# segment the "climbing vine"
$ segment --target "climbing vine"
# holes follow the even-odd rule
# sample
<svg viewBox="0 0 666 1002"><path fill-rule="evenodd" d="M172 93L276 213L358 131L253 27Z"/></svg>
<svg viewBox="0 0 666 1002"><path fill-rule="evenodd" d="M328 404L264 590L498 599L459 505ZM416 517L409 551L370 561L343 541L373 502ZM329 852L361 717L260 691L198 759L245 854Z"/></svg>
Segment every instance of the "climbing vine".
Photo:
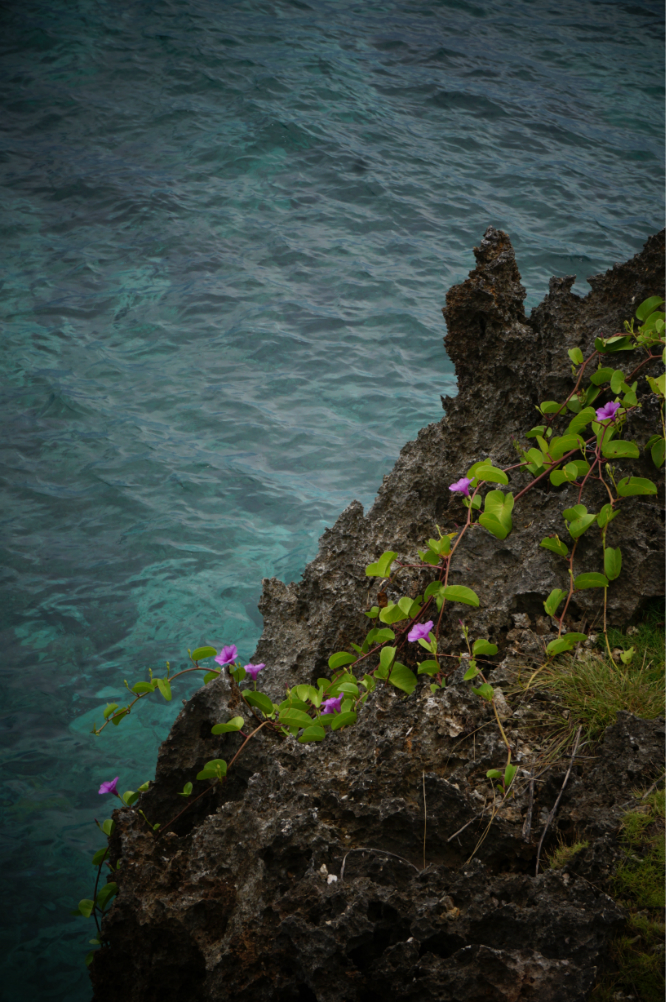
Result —
<svg viewBox="0 0 666 1002"><path fill-rule="evenodd" d="M564 401L544 400L537 408L541 422L526 433L526 444L514 442L520 462L501 470L488 459L477 461L448 489L461 496L468 513L462 527L429 538L415 563L401 563L396 552L386 551L366 568L366 577L389 583L405 567L433 576L421 595L389 601L380 583L378 603L364 612L373 624L360 644L350 644L351 649L332 653L328 660L331 677L286 689L285 698L277 704L256 686L266 664L242 664L235 644L218 649L207 646L188 651L190 666L173 674L168 662L165 676L125 684L131 697L125 706L110 702L93 734L99 735L109 724L117 727L141 700L156 692L171 701L173 681L190 672L203 672L204 685L226 673L240 695L244 714L213 725L212 734L238 733L243 741L231 762L211 758L179 794L185 805L163 824L137 810L148 830L157 839L214 786L226 783L227 774L252 739L265 728L280 738L307 743L324 741L327 732L352 726L378 686L392 685L409 697L423 675L434 695L461 664L474 694L491 705L507 754L503 767L486 773L503 798L509 796L517 769L512 763L512 749L497 710L495 691L484 673L499 649L485 637L470 638L470 629L460 620L466 649L455 656L441 651L440 634L446 603L478 609L481 601L471 586L449 583L451 568L464 537L477 526L502 541L511 533L513 506L546 477L556 488L566 483L578 488L577 503L563 510L562 534L547 535L539 544L562 560L562 584L544 599L544 611L557 625L557 637L544 648L548 660L572 650L586 635L565 630L565 618L575 592L594 588L602 590L603 628L607 649L607 595L622 571L622 548L607 545L608 526L621 512L631 508L631 497L657 494L656 485L646 477L620 476L616 463L640 458L639 445L623 437L629 415L641 406L638 401L638 375L646 364L665 358L663 299L651 296L636 309L636 318L625 324L625 333L595 340L595 348L586 359L578 347L568 350L574 387ZM96 877L93 898L81 900L73 914L94 918L98 932L91 945L102 944L102 921L119 887L114 878L121 863L111 864L107 847L93 855ZM660 426L645 447L657 469L664 464L666 430L664 422L665 390L664 375L645 377L650 391L658 399ZM581 567L577 548L582 535L596 527L600 537L599 568ZM133 807L150 783L120 795L117 778L102 784L98 793L115 795L125 807ZM587 488L596 481L608 496L598 512L590 512L582 502ZM525 470L533 479L515 495L501 489L509 486L509 473ZM607 363L631 357L638 351L644 357L628 371ZM97 824L107 838L115 830L113 818ZM626 663L631 660L633 649L621 655ZM207 784L195 795L194 782ZM105 867L109 878L99 889ZM415 660L420 648L428 657ZM416 674L400 657L416 666Z"/></svg>

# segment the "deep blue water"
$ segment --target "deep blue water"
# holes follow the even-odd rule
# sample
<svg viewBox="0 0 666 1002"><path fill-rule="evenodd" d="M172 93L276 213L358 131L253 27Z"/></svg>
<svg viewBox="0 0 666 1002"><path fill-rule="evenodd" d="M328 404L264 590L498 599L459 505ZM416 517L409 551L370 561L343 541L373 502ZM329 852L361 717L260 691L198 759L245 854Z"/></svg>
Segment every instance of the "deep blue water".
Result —
<svg viewBox="0 0 666 1002"><path fill-rule="evenodd" d="M249 659L262 627L256 605L264 575L297 579L323 531L354 497L367 505L404 443L441 414L440 393L454 393L453 370L442 349L444 292L473 265L472 248L490 222L511 232L531 306L541 299L551 274L577 273L579 280L633 254L662 223L663 6L657 2L402 0L223 0L113 0L23 0L0 4L1 357L2 669L2 966L0 977L6 1002L90 999L83 959L91 927L67 911L91 890L90 854L102 844L91 821L110 812L95 791L101 780L120 774L123 790L153 776L156 751L191 684L168 705L156 698L111 733L88 734L104 705L151 666L183 665L187 646L235 641Z"/></svg>

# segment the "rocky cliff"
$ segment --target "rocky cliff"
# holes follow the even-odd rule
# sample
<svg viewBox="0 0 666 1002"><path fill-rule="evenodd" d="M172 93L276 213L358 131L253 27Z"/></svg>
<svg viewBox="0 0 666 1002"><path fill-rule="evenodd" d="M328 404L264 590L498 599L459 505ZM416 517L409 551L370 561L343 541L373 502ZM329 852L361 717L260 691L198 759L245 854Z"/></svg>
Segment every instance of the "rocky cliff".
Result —
<svg viewBox="0 0 666 1002"><path fill-rule="evenodd" d="M617 853L616 826L637 785L651 783L663 758L663 723L620 714L591 759L583 753L574 766L548 840L563 834L590 842L568 867L535 875L536 842L562 785L568 762L556 763L529 785L539 756L539 735L522 728L530 703L505 708L505 724L522 770L514 798L493 807L484 773L504 760L490 707L472 694L457 672L435 695L423 684L408 698L390 687L376 691L353 728L329 735L320 746L263 733L252 741L222 787L215 787L158 839L150 834L134 809L116 811L112 858L122 859L117 900L104 923L105 943L91 966L95 1000L246 1000L250 1002L371 1002L382 999L572 1002L586 998L623 915L603 888ZM367 516L355 501L323 535L318 554L297 585L265 580L260 607L266 627L253 660L267 663L261 687L277 700L288 686L328 674L327 657L364 636L377 586L363 571L387 548L409 559L438 524L448 531L464 520L465 508L447 487L481 457L505 467L517 462L512 442L536 422L535 403L565 397L571 386L567 348L580 346L587 355L598 335L614 335L643 299L663 291L664 235L652 236L634 259L590 280L592 291L582 299L571 292L574 276L551 280L549 293L528 319L513 249L507 235L490 227L476 252L477 268L447 295L445 346L458 374L458 396L444 401L446 416L406 445ZM514 531L502 542L484 532L470 533L449 582L473 586L482 604L466 618L501 649L491 679L501 685L517 659L529 664L550 626L543 618L542 599L563 580L557 557L537 545L545 534L562 531L561 509L576 502L573 487L553 488L547 480L524 496L514 513ZM155 782L138 806L152 819L164 820L178 811L176 792L212 757L232 758L242 739L237 735L211 736L211 726L230 717L240 698L222 678L199 690L183 709L160 752ZM658 499L639 497L623 550L623 576L609 592L609 617L620 625L637 617L645 600L663 593L663 524ZM630 416L630 436L642 446L653 432L658 415L651 396ZM582 627L598 618L599 592L578 592L569 621ZM387 597L416 593L428 577L406 568ZM444 650L460 650L459 608L443 620ZM622 471L664 482L643 458ZM582 537L581 559L597 560L598 539ZM517 470L510 486L517 491L532 478Z"/></svg>

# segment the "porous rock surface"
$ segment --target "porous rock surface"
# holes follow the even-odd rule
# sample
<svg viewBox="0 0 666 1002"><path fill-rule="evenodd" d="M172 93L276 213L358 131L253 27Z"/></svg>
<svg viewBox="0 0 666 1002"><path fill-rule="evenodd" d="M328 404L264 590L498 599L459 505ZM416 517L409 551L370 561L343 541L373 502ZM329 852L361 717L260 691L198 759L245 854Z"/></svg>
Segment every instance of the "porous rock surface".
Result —
<svg viewBox="0 0 666 1002"><path fill-rule="evenodd" d="M637 786L649 786L663 761L664 721L645 721L621 713L590 760L582 753L574 765L544 847L561 838L590 842L566 868L535 873L536 846L547 815L559 794L569 762L563 761L530 782L540 752L538 734L521 728L523 705L500 709L520 772L515 798L493 804L484 772L504 762L504 748L489 705L472 694L459 668L434 696L423 682L408 699L390 686L376 690L353 727L328 735L323 744L302 744L264 731L250 742L222 787L216 786L155 839L135 809L117 811L111 858L121 860L118 897L104 924L104 943L91 968L95 1001L157 1002L236 999L245 1002L368 1002L381 999L576 1002L587 998L623 916L603 885L618 857L617 826ZM564 398L572 386L566 348L580 346L587 356L597 335L614 335L642 299L663 292L664 234L653 236L632 260L590 280L592 291L584 299L571 294L572 277L551 280L549 294L527 319L514 253L507 235L490 227L476 252L477 268L447 295L445 344L458 375L459 396L445 402L446 416L406 445L368 515L354 502L322 538L319 553L297 585L266 580L260 606L266 626L253 661L266 662L261 688L277 700L288 686L328 674L327 657L363 637L378 584L364 575L365 565L389 548L408 560L438 524L448 532L464 521L465 509L447 487L481 457L505 468L518 460L512 443L536 422L535 402ZM544 535L564 529L560 510L576 501L573 487L552 488L546 480L526 494L514 509L514 530L504 542L476 529L465 540L449 581L474 587L482 606L463 610L473 636L487 636L501 648L490 680L500 688L516 659L538 662L552 625L543 616L542 599L566 577L557 558L537 545ZM238 712L241 697L235 684L223 677L199 690L183 709L160 752L155 782L136 807L164 824L182 807L176 794L210 758L231 759L242 743L240 735L211 736L211 726ZM649 598L663 593L663 530L658 499L639 496L622 522L623 577L609 591L610 621L626 625ZM658 415L650 396L642 394L643 408L631 414L629 434L641 447L653 432ZM569 625L598 619L599 592L577 594ZM429 578L406 568L387 590L389 599L418 592ZM459 605L443 618L443 650L460 651ZM599 570L599 541L588 533L579 549L581 570ZM618 465L618 475L648 476L663 488L663 476L643 459ZM531 478L516 470L510 488L517 493ZM592 511L606 500L592 490L585 500Z"/></svg>

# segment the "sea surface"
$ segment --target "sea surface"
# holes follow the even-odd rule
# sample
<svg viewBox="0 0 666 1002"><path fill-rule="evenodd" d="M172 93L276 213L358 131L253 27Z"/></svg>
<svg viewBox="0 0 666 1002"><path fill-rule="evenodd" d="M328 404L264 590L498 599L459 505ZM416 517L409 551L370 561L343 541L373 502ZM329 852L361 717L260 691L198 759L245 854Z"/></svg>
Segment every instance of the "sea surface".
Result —
<svg viewBox="0 0 666 1002"><path fill-rule="evenodd" d="M362 0L5 0L0 6L0 272L1 754L0 761L2 898L0 983L4 1002L87 1002L91 994L83 961L93 925L68 911L92 890L91 855L104 841L95 827L115 806L96 792L101 781L119 775L121 791L152 777L159 744L195 682L176 686L171 704L155 695L120 725L95 738L90 727L150 667L185 666L188 647L235 642L248 660L262 629L257 604L263 576L298 579L322 532L355 497L368 506L403 444L441 415L440 394L454 394L455 378L442 346L444 292L473 266L472 248L490 223L511 233L531 307L543 297L550 275L578 274L577 291L586 292L585 278L633 255L663 223L663 7L653 0Z"/></svg>

